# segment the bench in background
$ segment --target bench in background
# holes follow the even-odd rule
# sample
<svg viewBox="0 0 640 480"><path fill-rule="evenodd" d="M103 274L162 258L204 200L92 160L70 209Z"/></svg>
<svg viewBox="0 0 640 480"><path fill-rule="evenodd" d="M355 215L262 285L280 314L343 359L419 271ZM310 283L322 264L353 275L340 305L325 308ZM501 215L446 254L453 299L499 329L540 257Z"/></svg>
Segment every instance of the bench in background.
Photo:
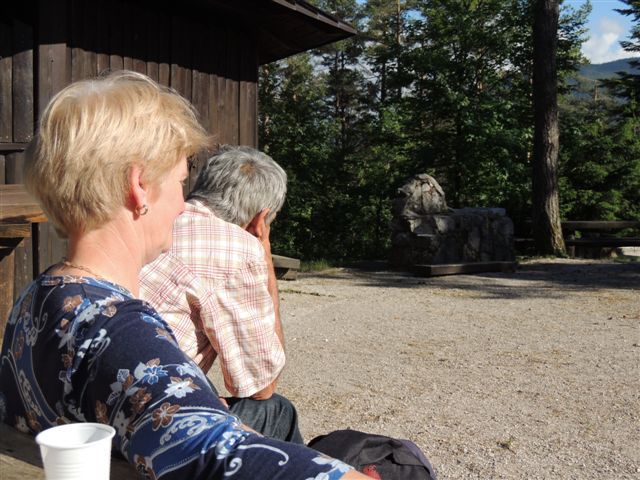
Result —
<svg viewBox="0 0 640 480"><path fill-rule="evenodd" d="M632 236L622 236L617 233L623 230L632 229L640 230L640 221L597 221L565 221L561 222L565 243L568 248L569 255L576 256L576 253L589 253L593 256L597 249L627 247L635 247L640 246L640 237ZM517 238L515 241L516 247L530 247L534 244L533 239L529 238ZM529 222L526 226L530 229L531 224ZM575 235L579 232L580 236Z"/></svg>
<svg viewBox="0 0 640 480"><path fill-rule="evenodd" d="M300 269L300 260L298 259L272 254L272 258L277 279L288 280L296 280L298 272Z"/></svg>

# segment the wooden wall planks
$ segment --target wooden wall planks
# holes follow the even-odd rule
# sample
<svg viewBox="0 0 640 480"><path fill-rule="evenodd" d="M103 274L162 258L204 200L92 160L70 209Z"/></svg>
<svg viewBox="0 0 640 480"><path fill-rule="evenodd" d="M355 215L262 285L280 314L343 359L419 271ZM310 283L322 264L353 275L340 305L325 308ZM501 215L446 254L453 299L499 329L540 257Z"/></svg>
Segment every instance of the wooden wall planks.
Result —
<svg viewBox="0 0 640 480"><path fill-rule="evenodd" d="M72 53L67 36L68 28L68 2L64 0L47 0L41 1L37 10L39 17L37 25L39 25L38 66L37 74L33 75L37 78L38 99L37 115L40 116L53 96L72 81ZM34 246L32 256L38 263L33 266L34 270L41 271L51 264L59 260L66 250L66 241L59 238L53 226L49 223L42 223L37 225L37 240ZM16 295L20 291L16 285Z"/></svg>
<svg viewBox="0 0 640 480"><path fill-rule="evenodd" d="M13 110L13 142L29 142L33 136L35 119L34 112L34 81L33 58L34 36L33 26L16 20L14 24L13 39L14 48L13 63L12 86Z"/></svg>
<svg viewBox="0 0 640 480"><path fill-rule="evenodd" d="M257 145L258 92L257 83L258 64L255 33L252 35L241 36L238 43L239 47L239 61L240 65L239 80L239 143L246 145Z"/></svg>
<svg viewBox="0 0 640 480"><path fill-rule="evenodd" d="M13 56L13 28L11 19L0 18L0 142L12 142L13 134L13 126L12 121L13 115L12 92Z"/></svg>

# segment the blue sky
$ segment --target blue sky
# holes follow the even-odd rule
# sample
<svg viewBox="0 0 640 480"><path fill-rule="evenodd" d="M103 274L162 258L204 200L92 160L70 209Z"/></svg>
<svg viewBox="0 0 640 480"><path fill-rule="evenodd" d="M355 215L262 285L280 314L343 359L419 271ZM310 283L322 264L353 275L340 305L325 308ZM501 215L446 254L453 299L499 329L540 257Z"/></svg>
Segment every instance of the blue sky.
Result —
<svg viewBox="0 0 640 480"><path fill-rule="evenodd" d="M629 52L625 52L620 46L619 41L628 38L632 27L631 16L624 16L615 11L616 8L624 8L625 4L617 0L591 0L592 8L588 23L589 33L589 40L582 46L582 53L593 63L603 63L632 56ZM565 0L564 5L577 8L584 4L586 0Z"/></svg>

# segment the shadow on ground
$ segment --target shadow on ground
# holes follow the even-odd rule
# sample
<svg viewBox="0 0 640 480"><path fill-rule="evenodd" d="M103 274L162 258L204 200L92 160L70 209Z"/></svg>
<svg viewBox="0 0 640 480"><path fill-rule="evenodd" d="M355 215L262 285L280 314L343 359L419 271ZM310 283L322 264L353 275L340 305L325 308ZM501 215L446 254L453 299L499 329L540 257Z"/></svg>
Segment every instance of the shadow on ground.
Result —
<svg viewBox="0 0 640 480"><path fill-rule="evenodd" d="M467 275L454 275L434 277L420 277L408 272L389 269L386 262L369 262L351 266L347 268L313 274L304 274L305 278L331 278L342 281L349 276L362 286L394 288L414 288L425 285L433 288L446 289L467 290L472 297L475 293L478 297L513 298L534 298L539 297L556 298L572 291L611 289L640 292L640 262L636 261L629 262L549 259L544 261L528 262L520 264L514 273L482 273Z"/></svg>

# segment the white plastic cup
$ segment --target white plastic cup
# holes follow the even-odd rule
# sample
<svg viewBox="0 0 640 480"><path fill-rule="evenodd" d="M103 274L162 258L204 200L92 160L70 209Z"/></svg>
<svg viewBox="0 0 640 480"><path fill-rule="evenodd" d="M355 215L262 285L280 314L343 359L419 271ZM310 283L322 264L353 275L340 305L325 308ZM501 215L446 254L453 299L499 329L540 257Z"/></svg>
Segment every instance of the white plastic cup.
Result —
<svg viewBox="0 0 640 480"><path fill-rule="evenodd" d="M109 480L110 470L111 440L115 434L115 429L108 425L97 423L73 423L50 428L39 433L36 437L36 441L39 445L44 467L46 480Z"/></svg>

